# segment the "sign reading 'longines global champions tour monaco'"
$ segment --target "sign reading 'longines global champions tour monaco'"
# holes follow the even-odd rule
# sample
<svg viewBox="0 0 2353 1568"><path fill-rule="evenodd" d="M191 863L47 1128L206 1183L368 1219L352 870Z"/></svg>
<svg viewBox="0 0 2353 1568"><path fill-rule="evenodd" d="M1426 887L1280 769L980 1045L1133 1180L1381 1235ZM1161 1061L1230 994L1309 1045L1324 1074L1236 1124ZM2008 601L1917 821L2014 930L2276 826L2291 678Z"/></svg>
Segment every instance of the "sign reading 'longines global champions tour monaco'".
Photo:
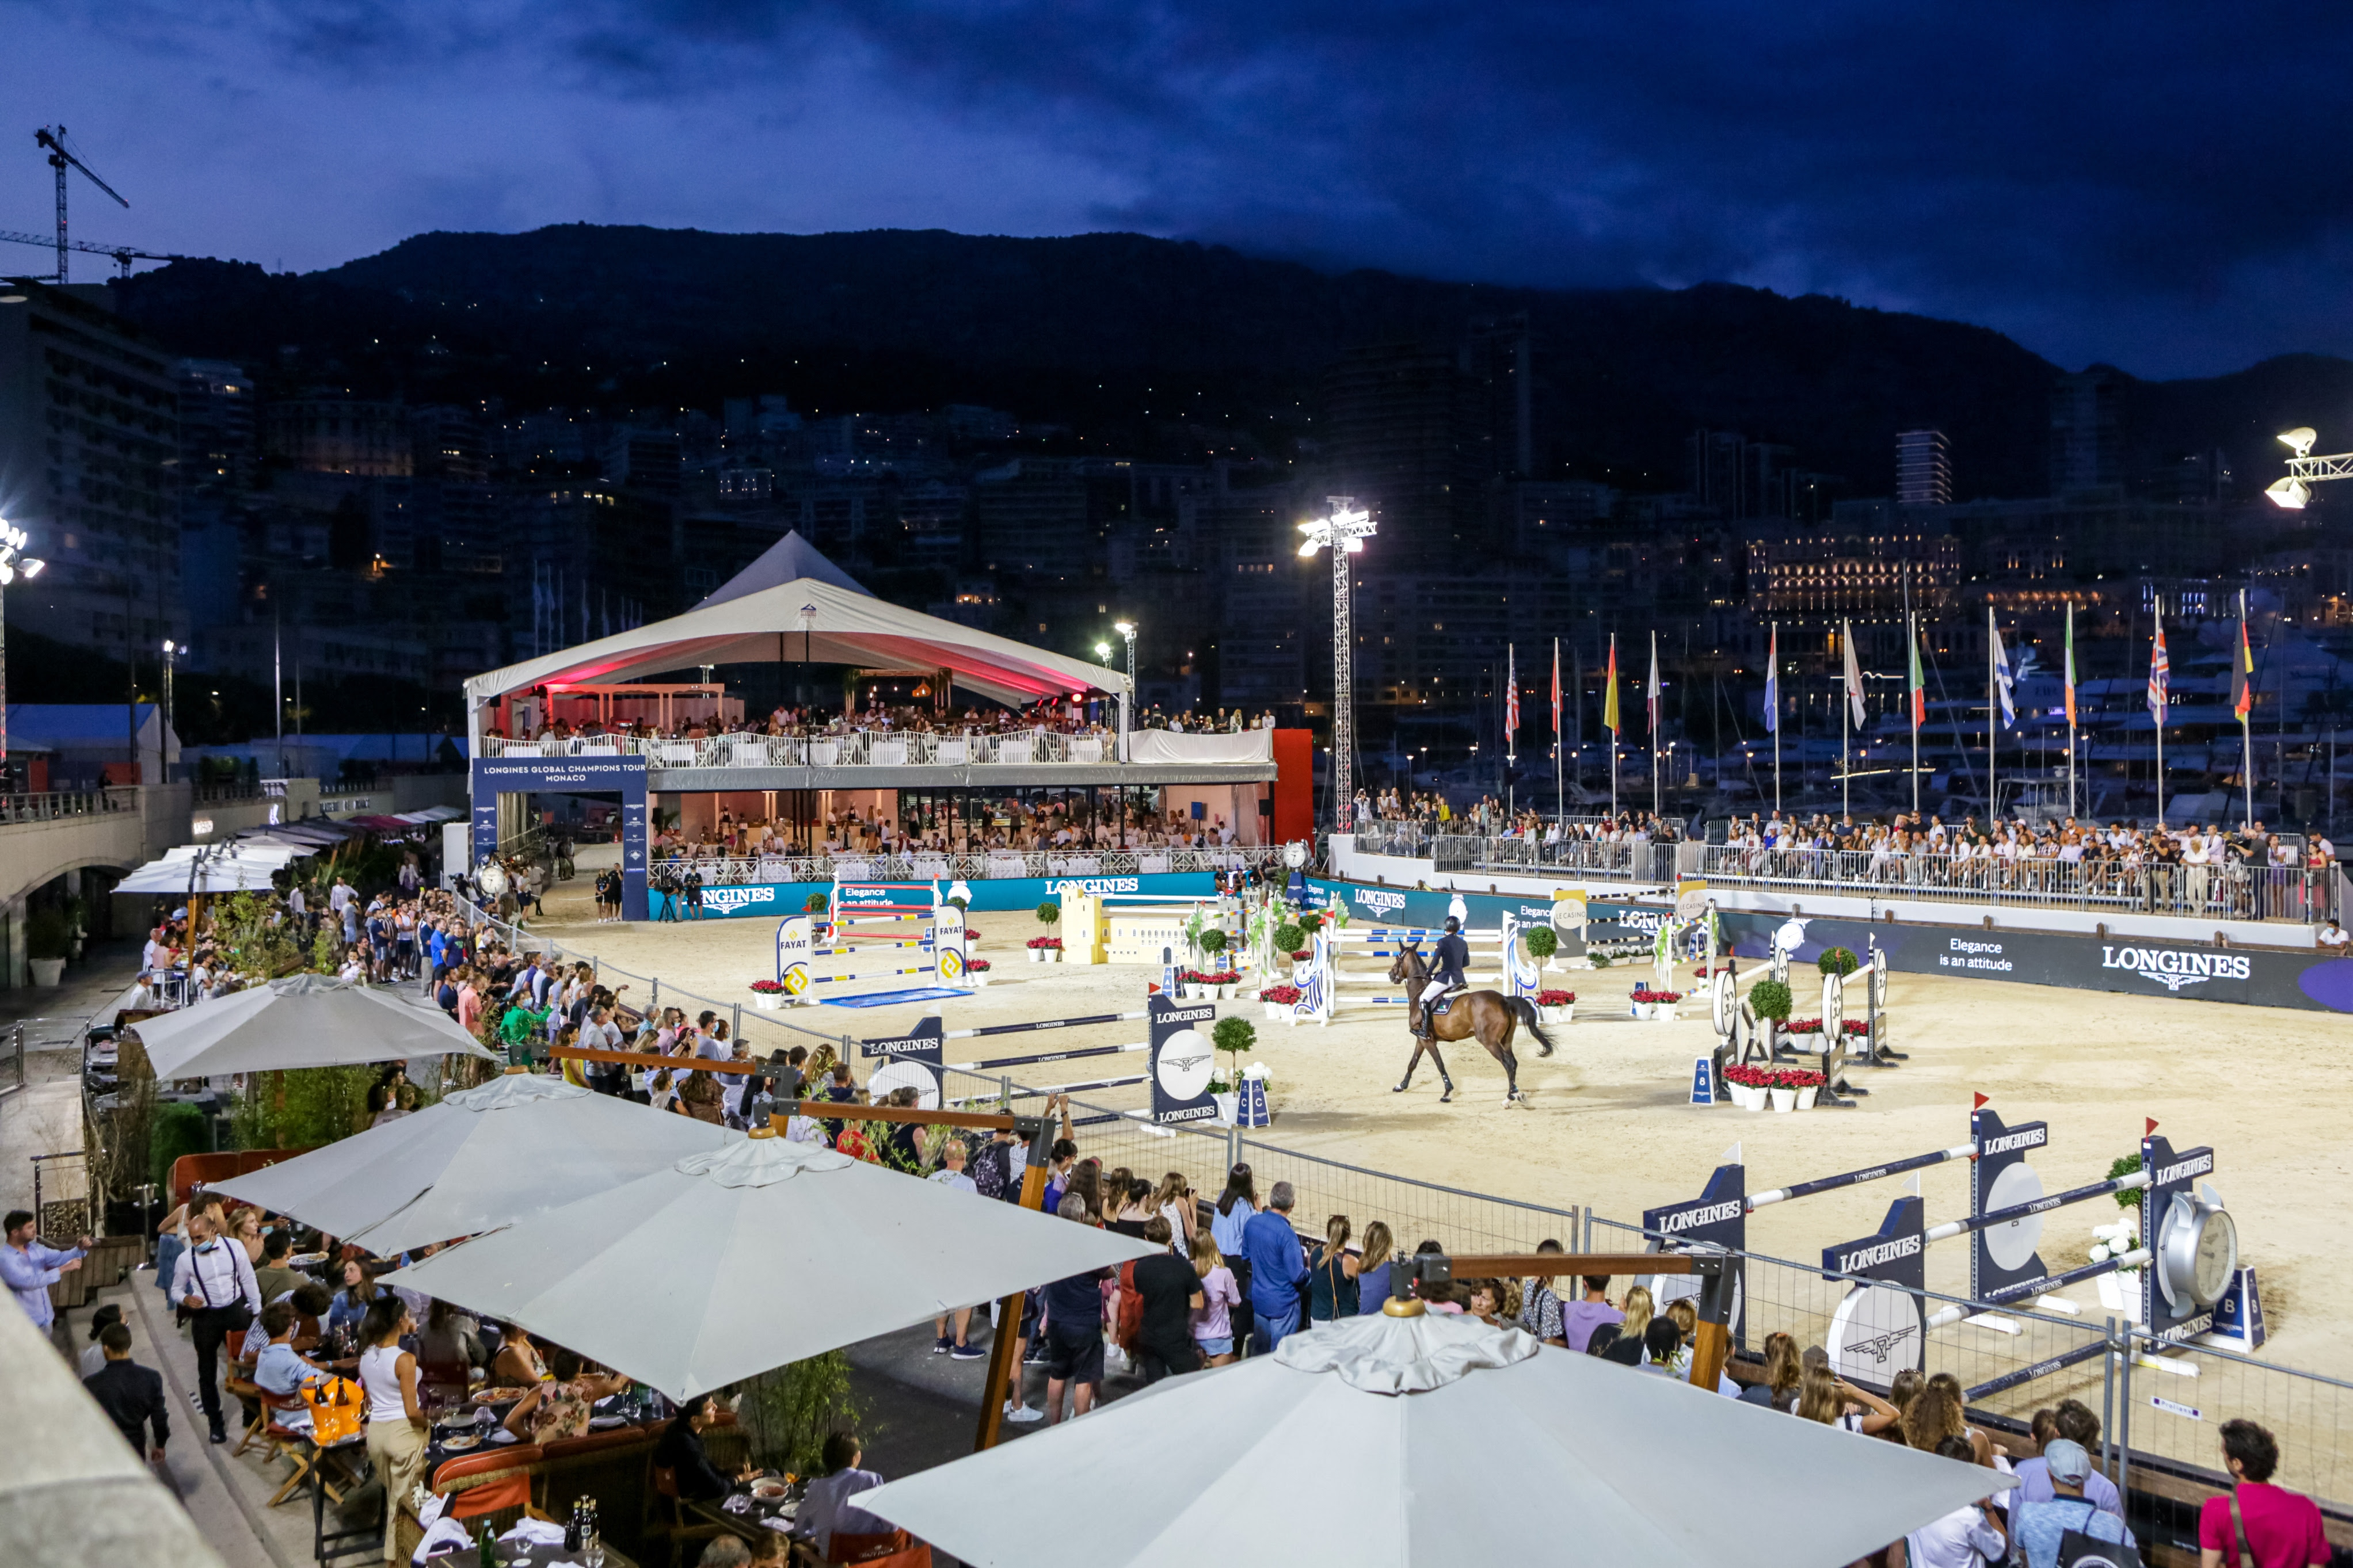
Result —
<svg viewBox="0 0 2353 1568"><path fill-rule="evenodd" d="M626 921L648 920L648 789L646 759L640 755L607 757L476 759L470 768L472 848L476 865L497 852L499 841L498 796L502 794L560 793L596 795L618 794L621 797L623 896L621 915Z"/></svg>

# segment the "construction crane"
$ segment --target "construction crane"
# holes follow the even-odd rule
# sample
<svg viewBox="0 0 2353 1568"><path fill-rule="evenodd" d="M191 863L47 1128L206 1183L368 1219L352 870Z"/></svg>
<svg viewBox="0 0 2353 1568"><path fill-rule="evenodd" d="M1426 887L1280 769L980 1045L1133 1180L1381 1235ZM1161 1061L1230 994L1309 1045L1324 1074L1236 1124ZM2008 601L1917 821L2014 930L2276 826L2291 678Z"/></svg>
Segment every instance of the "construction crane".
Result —
<svg viewBox="0 0 2353 1568"><path fill-rule="evenodd" d="M198 259L178 254L153 253L129 247L109 246L70 239L65 247L69 250L108 256L115 258L122 277L130 277L132 261L139 259L174 261ZM0 230L0 243L12 243L50 248L56 243L51 237L26 231Z"/></svg>
<svg viewBox="0 0 2353 1568"><path fill-rule="evenodd" d="M130 204L68 149L66 127L61 123L53 128L43 128L36 132L37 144L47 150L47 160L56 174L56 283L63 285L69 281L69 254L75 247L69 238L68 212L68 168L77 169L98 188L127 209Z"/></svg>

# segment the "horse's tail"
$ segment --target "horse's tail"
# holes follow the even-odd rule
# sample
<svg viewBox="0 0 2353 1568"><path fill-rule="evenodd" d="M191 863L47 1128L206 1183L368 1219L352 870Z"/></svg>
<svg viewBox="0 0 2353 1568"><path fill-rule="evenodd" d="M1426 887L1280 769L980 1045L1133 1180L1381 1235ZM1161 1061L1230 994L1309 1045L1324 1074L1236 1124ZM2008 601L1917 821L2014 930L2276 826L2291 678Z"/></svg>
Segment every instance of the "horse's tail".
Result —
<svg viewBox="0 0 2353 1568"><path fill-rule="evenodd" d="M1540 1045L1540 1055L1548 1056L1553 1052L1554 1043L1544 1030L1536 1005L1526 996L1514 996L1509 999L1514 1018L1528 1030Z"/></svg>

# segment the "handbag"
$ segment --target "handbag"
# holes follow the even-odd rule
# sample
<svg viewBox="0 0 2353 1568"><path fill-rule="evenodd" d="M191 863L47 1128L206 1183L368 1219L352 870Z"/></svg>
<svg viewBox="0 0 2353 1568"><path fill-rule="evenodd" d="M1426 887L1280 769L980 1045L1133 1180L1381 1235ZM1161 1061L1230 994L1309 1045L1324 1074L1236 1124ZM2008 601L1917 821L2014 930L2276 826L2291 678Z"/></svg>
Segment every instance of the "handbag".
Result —
<svg viewBox="0 0 2353 1568"><path fill-rule="evenodd" d="M2116 1542L2110 1542L2073 1529L2063 1531L2054 1558L2055 1568L2144 1568L2141 1557L2134 1547ZM2084 1521L2088 1526L2096 1511L2089 1502L2076 1498L2053 1500L2082 1502L2086 1511Z"/></svg>

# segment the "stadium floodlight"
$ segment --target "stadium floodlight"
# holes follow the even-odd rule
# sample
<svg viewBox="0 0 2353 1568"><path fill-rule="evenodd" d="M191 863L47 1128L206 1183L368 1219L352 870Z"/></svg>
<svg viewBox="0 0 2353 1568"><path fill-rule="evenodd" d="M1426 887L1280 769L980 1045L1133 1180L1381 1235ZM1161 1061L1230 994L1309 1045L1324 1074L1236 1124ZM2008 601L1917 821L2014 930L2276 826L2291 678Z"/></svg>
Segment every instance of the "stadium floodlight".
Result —
<svg viewBox="0 0 2353 1568"><path fill-rule="evenodd" d="M1332 748L1335 832L1352 831L1353 799L1350 788L1354 745L1350 556L1364 552L1365 539L1377 531L1368 510L1356 506L1353 496L1328 496L1328 516L1298 524L1304 540L1299 552L1303 558L1313 556L1319 549L1331 548L1333 563L1333 631L1335 676Z"/></svg>
<svg viewBox="0 0 2353 1568"><path fill-rule="evenodd" d="M2305 509L2310 498L2310 489L2303 480L2291 478L2283 478L2265 489L2264 495L2276 505L2286 510L2300 510Z"/></svg>
<svg viewBox="0 0 2353 1568"><path fill-rule="evenodd" d="M2312 427L2305 426L2296 428L2279 434L2275 438L2289 447L2296 458L2307 457L2316 442L2316 433Z"/></svg>

